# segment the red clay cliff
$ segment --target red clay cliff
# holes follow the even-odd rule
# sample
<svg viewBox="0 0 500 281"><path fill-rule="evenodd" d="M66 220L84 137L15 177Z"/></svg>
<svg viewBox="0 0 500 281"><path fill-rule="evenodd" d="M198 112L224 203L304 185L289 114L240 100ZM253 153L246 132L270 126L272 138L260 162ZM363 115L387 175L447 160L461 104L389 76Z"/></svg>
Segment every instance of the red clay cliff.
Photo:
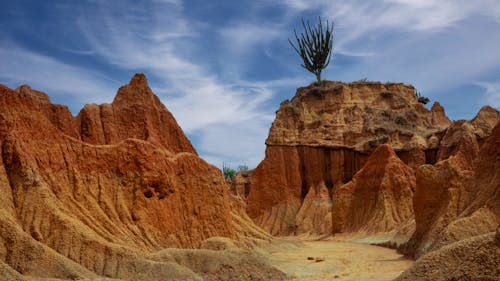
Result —
<svg viewBox="0 0 500 281"><path fill-rule="evenodd" d="M141 272L140 268L152 270L149 281L175 276L182 279L190 274L169 264L170 272L153 270L162 264L144 258L143 253L169 247L197 247L206 238L214 236L234 237L228 191L220 170L199 158L173 117L149 88L144 74L135 75L129 84L121 87L112 104L86 105L75 119L66 107L52 104L47 95L23 86L14 91L0 84L0 201L0 262L25 275L56 278L93 277L97 275L134 280L134 275Z"/></svg>

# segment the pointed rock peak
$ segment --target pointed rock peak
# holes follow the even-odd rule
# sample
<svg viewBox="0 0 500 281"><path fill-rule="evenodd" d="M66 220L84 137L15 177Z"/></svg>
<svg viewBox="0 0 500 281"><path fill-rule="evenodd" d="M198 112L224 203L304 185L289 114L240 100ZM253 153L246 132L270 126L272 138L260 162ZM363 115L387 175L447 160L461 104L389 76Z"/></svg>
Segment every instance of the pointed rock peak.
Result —
<svg viewBox="0 0 500 281"><path fill-rule="evenodd" d="M383 145L379 145L371 155L368 160L369 162L372 158L375 159L387 159L391 157L395 157L396 155L393 149L387 144L381 144Z"/></svg>
<svg viewBox="0 0 500 281"><path fill-rule="evenodd" d="M136 73L132 78L130 81L129 85L132 86L139 87L137 88L142 88L149 87L147 79L145 75L141 73Z"/></svg>
<svg viewBox="0 0 500 281"><path fill-rule="evenodd" d="M151 101L154 100L154 94L149 87L147 79L145 75L141 73L136 73L131 79L129 83L119 88L118 92L113 101L113 104L122 103L128 103L151 104Z"/></svg>
<svg viewBox="0 0 500 281"><path fill-rule="evenodd" d="M498 110L488 105L484 106L480 109L479 113L480 112L484 112L482 111L491 112L499 112Z"/></svg>
<svg viewBox="0 0 500 281"><path fill-rule="evenodd" d="M403 163L399 158L389 144L382 144L377 147L371 154L365 164L358 173L361 173L376 170L383 170L388 163L396 161L396 162L400 161L402 165Z"/></svg>
<svg viewBox="0 0 500 281"><path fill-rule="evenodd" d="M500 112L494 108L487 106L483 106L474 118L470 122L474 128L474 133L480 137L485 138L490 135L493 128L500 120Z"/></svg>
<svg viewBox="0 0 500 281"><path fill-rule="evenodd" d="M479 118L489 118L487 117L494 118L498 118L499 115L500 117L500 112L496 109L490 106L483 106L479 111L475 117L474 117L473 121Z"/></svg>
<svg viewBox="0 0 500 281"><path fill-rule="evenodd" d="M448 126L452 123L450 119L446 116L445 110L443 106L441 106L439 102L435 102L432 107L431 109L432 115L432 121L433 125L440 127L444 127Z"/></svg>
<svg viewBox="0 0 500 281"><path fill-rule="evenodd" d="M431 111L435 111L433 112L439 111L443 111L444 113L444 109L443 105L442 107L440 103L436 101L431 108Z"/></svg>

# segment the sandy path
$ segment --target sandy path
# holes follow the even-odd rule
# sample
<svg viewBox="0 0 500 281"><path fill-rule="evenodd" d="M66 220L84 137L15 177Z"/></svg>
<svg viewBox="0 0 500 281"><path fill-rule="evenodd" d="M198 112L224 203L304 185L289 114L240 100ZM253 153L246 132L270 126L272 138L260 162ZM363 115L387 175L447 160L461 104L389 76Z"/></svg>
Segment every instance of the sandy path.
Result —
<svg viewBox="0 0 500 281"><path fill-rule="evenodd" d="M318 280L346 280L359 281L368 280L373 281L392 280L396 277L403 271L410 267L413 261L405 259L394 250L382 247L367 244L341 241L308 241L300 242L288 241L288 243L284 243L268 249L269 256L269 261L276 267L291 276L295 276L295 280L305 280L309 281ZM318 262L306 259L309 257L320 258L325 260Z"/></svg>

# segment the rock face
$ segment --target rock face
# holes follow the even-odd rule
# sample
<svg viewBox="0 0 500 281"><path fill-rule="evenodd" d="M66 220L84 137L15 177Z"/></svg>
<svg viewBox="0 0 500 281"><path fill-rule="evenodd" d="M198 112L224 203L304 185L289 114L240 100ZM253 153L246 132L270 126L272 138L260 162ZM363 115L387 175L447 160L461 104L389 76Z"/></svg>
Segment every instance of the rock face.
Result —
<svg viewBox="0 0 500 281"><path fill-rule="evenodd" d="M479 148L491 134L494 127L500 119L500 112L488 106L484 106L471 121L459 120L452 123L447 129L442 139L440 140L439 147L437 154L437 161L444 160L457 153L461 153L465 161L463 164L472 164L472 162L477 155Z"/></svg>
<svg viewBox="0 0 500 281"><path fill-rule="evenodd" d="M250 189L250 174L249 170L244 172L239 172L231 179L230 186L231 193L236 196L238 196L245 201L248 196Z"/></svg>
<svg viewBox="0 0 500 281"><path fill-rule="evenodd" d="M352 181L337 188L333 191L333 232L358 232L362 231L368 233L390 232L407 222L413 217L412 202L412 194L415 187L415 178L413 170L401 161L389 145L385 144L378 147L372 154L363 168L355 174Z"/></svg>
<svg viewBox="0 0 500 281"><path fill-rule="evenodd" d="M307 227L301 223L310 224L311 221L321 221L319 217L328 217L329 207L321 207L322 213L310 214L315 219L303 219L308 216L306 211L299 212L307 196L321 198L320 206L328 206L330 199L324 200L325 188L331 195L334 189L350 181L355 173L364 166L373 150L381 144L388 144L406 164L415 169L422 164L435 162L440 140L445 130L451 123L444 113L444 109L437 103L429 110L419 103L414 93L414 87L402 84L390 83L385 84L368 82L356 83L345 83L324 81L318 86L311 86L299 89L292 100L283 102L278 110L267 140L266 157L252 173L247 209L249 216L261 226L273 234L284 235L295 233L312 232L318 234L332 233L329 227ZM318 208L306 208L318 211Z"/></svg>
<svg viewBox="0 0 500 281"><path fill-rule="evenodd" d="M450 243L471 237L494 231L500 222L500 121L478 151L478 143L467 134L463 134L457 145L453 145L456 154L434 165L422 165L417 172L417 185L413 201L416 225L416 230L404 249L407 254L417 257ZM452 125L447 133L456 132L456 128L470 127L471 121ZM447 153L450 149L443 150Z"/></svg>
<svg viewBox="0 0 500 281"><path fill-rule="evenodd" d="M359 82L349 84L338 82L322 81L320 86L311 86L297 89L297 93L291 101L285 101L281 105L266 142L268 146L277 145L323 147L341 147L353 148L357 151L371 151L373 147L369 142L377 139L389 144L396 150L402 150L413 136L430 136L435 132L446 128L451 122L445 115L443 107L436 103L430 111L418 102L412 86L397 83Z"/></svg>
<svg viewBox="0 0 500 281"><path fill-rule="evenodd" d="M305 234L326 234L330 232L332 228L332 200L328 188L324 185L318 185L310 188L295 218L297 229L294 233Z"/></svg>
<svg viewBox="0 0 500 281"><path fill-rule="evenodd" d="M220 170L200 159L172 116L151 91L143 75L135 75L129 84L121 88L112 104L86 105L75 119L66 107L51 104L47 95L23 86L14 91L0 84L0 200L4 202L0 206L0 270L15 280L19 274L42 277L75 279L102 276L132 280L162 280L198 278L193 272L168 260L150 259L144 254L167 247L197 247L205 239L213 236L236 237L227 187ZM242 226L239 232L251 228Z"/></svg>
<svg viewBox="0 0 500 281"><path fill-rule="evenodd" d="M77 124L82 141L92 144L114 144L126 139L132 138L144 140L154 144L159 147L170 151L174 153L185 152L196 154L196 152L189 141L185 136L172 115L152 92L147 83L146 76L139 74L133 77L129 84L121 87L112 103L99 105L91 104L84 107L78 115L77 120Z"/></svg>
<svg viewBox="0 0 500 281"><path fill-rule="evenodd" d="M418 281L433 280L440 281L463 280L497 280L500 275L500 241L496 240L493 233L490 233L459 241L432 252L424 256L415 262L410 269L406 270L402 275L395 279L395 281Z"/></svg>

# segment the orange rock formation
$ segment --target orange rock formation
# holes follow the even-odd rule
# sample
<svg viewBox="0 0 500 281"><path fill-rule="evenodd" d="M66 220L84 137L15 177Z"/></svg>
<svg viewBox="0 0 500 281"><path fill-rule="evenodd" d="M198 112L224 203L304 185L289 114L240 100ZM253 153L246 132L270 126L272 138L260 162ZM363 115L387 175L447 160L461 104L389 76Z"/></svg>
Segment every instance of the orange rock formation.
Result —
<svg viewBox="0 0 500 281"><path fill-rule="evenodd" d="M385 144L380 146L372 153L364 167L354 175L352 181L335 189L333 193L333 232L355 232L362 231L368 233L388 232L396 229L413 218L412 197L415 186L415 178L413 170L401 161L389 145Z"/></svg>
<svg viewBox="0 0 500 281"><path fill-rule="evenodd" d="M492 131L491 135L486 140L478 152L477 148L478 144L471 140L470 136L461 132L458 145L453 145L456 149L454 155L434 165L424 165L417 170L417 186L413 201L416 224L416 230L404 249L406 253L417 257L450 243L471 237L494 231L500 223L500 121ZM464 127L464 121L450 127L449 132L456 132L456 126Z"/></svg>
<svg viewBox="0 0 500 281"><path fill-rule="evenodd" d="M497 280L500 275L500 239L495 239L495 233L489 233L482 235L476 236L455 242L449 245L443 247L424 256L415 262L412 267L399 276L395 281L422 281L433 280L437 281L458 280Z"/></svg>
<svg viewBox="0 0 500 281"><path fill-rule="evenodd" d="M417 101L413 87L405 84L364 82L346 83L324 81L318 86L314 85L299 89L292 100L283 102L278 110L267 140L266 157L252 173L250 191L248 199L247 212L258 224L272 233L284 235L295 233L327 234L331 232L329 213L331 204L330 199L325 199L325 190L330 194L338 187L350 181L355 173L363 167L372 151L381 144L388 144L406 164L415 169L422 164L435 162L440 139L451 122L444 113L444 109L436 102L430 111ZM310 197L318 197L321 202L318 208L311 208ZM309 214L304 208L316 211L309 219L305 219ZM320 220L326 224L319 227ZM315 226L311 226L311 221L316 221ZM304 201L308 203L302 208Z"/></svg>
<svg viewBox="0 0 500 281"><path fill-rule="evenodd" d="M231 193L236 196L238 196L245 201L248 196L249 190L250 192L250 183L249 176L250 172L245 171L243 172L239 172L231 179L230 186Z"/></svg>
<svg viewBox="0 0 500 281"><path fill-rule="evenodd" d="M187 152L197 154L189 141L185 136L172 115L152 92L147 83L146 76L139 74L133 77L128 85L121 87L118 92L112 103L99 105L91 104L84 107L77 116L76 124L82 141L91 144L114 144L126 139L132 138L144 140L149 142L160 148L168 150L174 153Z"/></svg>
<svg viewBox="0 0 500 281"><path fill-rule="evenodd" d="M220 170L200 159L172 115L152 92L143 74L133 76L129 84L120 88L112 104L88 105L74 118L66 107L52 104L47 95L23 86L14 91L0 84L0 201L0 276L22 280L20 274L32 276L70 279L102 276L130 280L162 280L200 278L193 271L176 263L172 256L148 257L148 253L168 247L198 247L207 237L218 236L237 238L245 234L265 236L236 209L232 210L227 187Z"/></svg>

